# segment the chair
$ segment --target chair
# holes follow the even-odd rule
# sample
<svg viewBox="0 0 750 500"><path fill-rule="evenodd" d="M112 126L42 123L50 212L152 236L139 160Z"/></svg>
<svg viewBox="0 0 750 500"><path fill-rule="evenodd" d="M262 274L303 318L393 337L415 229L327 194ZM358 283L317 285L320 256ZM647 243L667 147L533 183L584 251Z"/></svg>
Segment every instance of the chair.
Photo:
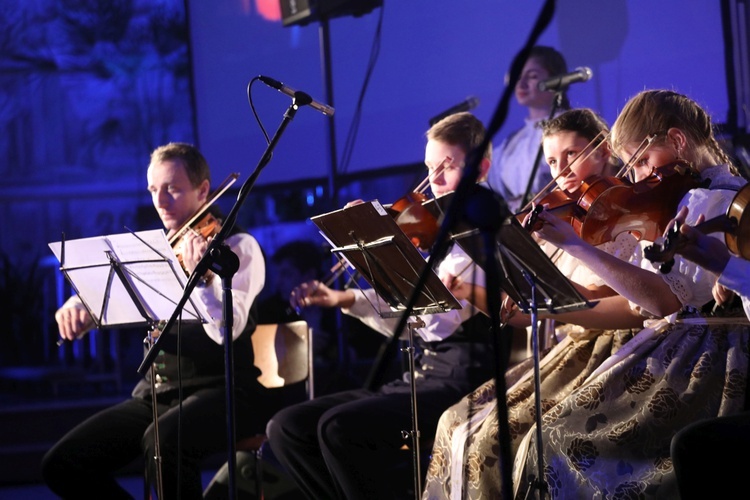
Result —
<svg viewBox="0 0 750 500"><path fill-rule="evenodd" d="M259 382L268 389L277 389L304 381L306 397L311 400L314 396L312 330L304 320L286 323L258 325L252 336L255 364L260 370ZM255 493L257 499L263 499L262 476L262 467L263 449L267 439L266 434L259 434L236 442L236 451L253 453L255 457ZM204 492L204 497L211 497L207 494L216 483L225 481L228 475L226 464L215 476ZM236 471L238 476L240 467L238 466Z"/></svg>
<svg viewBox="0 0 750 500"><path fill-rule="evenodd" d="M256 366L262 371L258 379L265 388L278 388L305 381L309 400L313 398L314 394L313 388L312 331L304 320L286 323L257 325L256 329L252 336L252 341Z"/></svg>

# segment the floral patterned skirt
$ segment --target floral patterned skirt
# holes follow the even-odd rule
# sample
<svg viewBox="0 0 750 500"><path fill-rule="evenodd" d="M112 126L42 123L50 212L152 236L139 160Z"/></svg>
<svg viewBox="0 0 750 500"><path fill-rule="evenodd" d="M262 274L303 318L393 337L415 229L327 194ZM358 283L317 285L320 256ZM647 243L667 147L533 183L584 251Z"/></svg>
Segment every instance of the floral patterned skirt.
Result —
<svg viewBox="0 0 750 500"><path fill-rule="evenodd" d="M744 409L748 367L748 338L750 327L740 322L711 323L712 318L696 318L672 325L662 321L642 331L602 365L586 382L558 404L544 413L542 424L543 464L546 484L552 499L583 498L679 498L670 456L670 442L675 433L688 424L701 419L738 413ZM516 455L514 482L517 498L523 498L538 472L536 432L528 432Z"/></svg>
<svg viewBox="0 0 750 500"><path fill-rule="evenodd" d="M423 496L425 500L457 498L464 499L496 499L501 497L501 473L499 461L498 420L494 380L490 380L444 412L440 420L427 473ZM543 413L554 407L583 383L590 374L632 337L631 330L612 331L584 330L577 327L563 326L565 338L542 358L540 365L541 392L543 397L541 404ZM536 409L532 359L528 359L509 370L506 377L508 414L508 421L511 437L511 454L514 455L524 437L534 428Z"/></svg>

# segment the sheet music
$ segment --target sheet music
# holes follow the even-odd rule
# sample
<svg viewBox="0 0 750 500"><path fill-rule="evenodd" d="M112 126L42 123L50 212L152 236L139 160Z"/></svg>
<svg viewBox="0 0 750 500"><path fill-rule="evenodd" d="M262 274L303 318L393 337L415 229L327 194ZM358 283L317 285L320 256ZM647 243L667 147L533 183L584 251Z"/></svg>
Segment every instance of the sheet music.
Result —
<svg viewBox="0 0 750 500"><path fill-rule="evenodd" d="M310 218L332 247L332 251L348 261L358 271L389 307L388 311L380 309L376 312L382 317L396 317L402 313L426 264L424 258L390 215L376 199ZM418 296L412 309L415 314L434 314L462 308L460 304L440 280L434 271L430 271L424 288Z"/></svg>
<svg viewBox="0 0 750 500"><path fill-rule="evenodd" d="M86 307L92 315L98 327L130 326L143 325L169 319L183 294L187 278L162 230L135 232L63 241L50 243L49 247L61 263L61 269ZM183 309L183 321L206 322L210 321L210 315L195 291ZM113 265L120 265L127 282L127 286L114 271ZM147 319L136 305L127 288L133 291L139 303L146 313Z"/></svg>

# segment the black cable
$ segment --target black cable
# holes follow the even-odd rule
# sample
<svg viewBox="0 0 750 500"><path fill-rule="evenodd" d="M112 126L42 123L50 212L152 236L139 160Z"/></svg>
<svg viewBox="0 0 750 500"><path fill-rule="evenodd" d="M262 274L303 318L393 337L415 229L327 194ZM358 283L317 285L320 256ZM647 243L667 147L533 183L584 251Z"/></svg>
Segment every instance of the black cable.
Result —
<svg viewBox="0 0 750 500"><path fill-rule="evenodd" d="M506 119L513 90L533 46L551 21L555 10L555 0L547 0L524 46L514 59L511 67L509 83L504 90L497 108L487 129L485 139L479 147L469 153L463 175L456 190L445 217L425 270L420 277L400 319L392 337L382 345L366 383L366 387L371 390L381 385L386 365L385 361L392 359L400 332L404 331L417 299L424 287L432 267L432 262L439 262L446 256L449 246L449 234L465 211L470 195L475 189L479 174L479 164L493 137L502 126ZM496 376L497 404L499 430L500 462L503 498L512 498L512 465L507 415L507 402L505 396L505 387L504 372L498 368ZM489 304L493 321L493 330L496 326L497 304ZM488 283L492 283L490 277L499 270L487 266ZM498 213L497 218L501 217L502 213ZM489 284L488 290L493 286Z"/></svg>
<svg viewBox="0 0 750 500"><path fill-rule="evenodd" d="M354 148L354 144L358 133L364 99L377 60L380 52L380 46L384 13L384 7L381 5L379 17L364 81L359 96L352 120L343 149L339 169L341 173L346 173L349 165Z"/></svg>

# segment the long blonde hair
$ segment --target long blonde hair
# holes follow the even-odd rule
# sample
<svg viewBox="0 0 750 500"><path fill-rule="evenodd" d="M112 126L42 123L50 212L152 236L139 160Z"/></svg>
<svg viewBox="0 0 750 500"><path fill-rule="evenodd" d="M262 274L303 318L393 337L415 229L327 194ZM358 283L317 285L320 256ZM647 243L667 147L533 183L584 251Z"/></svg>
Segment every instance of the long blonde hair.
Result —
<svg viewBox="0 0 750 500"><path fill-rule="evenodd" d="M726 163L734 175L740 175L729 156L716 140L712 120L706 111L692 99L675 91L663 90L644 90L629 100L613 124L610 141L613 152L622 151L626 145L639 143L649 135L656 134L655 144L665 141L667 131L671 128L678 128L685 134L692 150L704 146L721 163Z"/></svg>

